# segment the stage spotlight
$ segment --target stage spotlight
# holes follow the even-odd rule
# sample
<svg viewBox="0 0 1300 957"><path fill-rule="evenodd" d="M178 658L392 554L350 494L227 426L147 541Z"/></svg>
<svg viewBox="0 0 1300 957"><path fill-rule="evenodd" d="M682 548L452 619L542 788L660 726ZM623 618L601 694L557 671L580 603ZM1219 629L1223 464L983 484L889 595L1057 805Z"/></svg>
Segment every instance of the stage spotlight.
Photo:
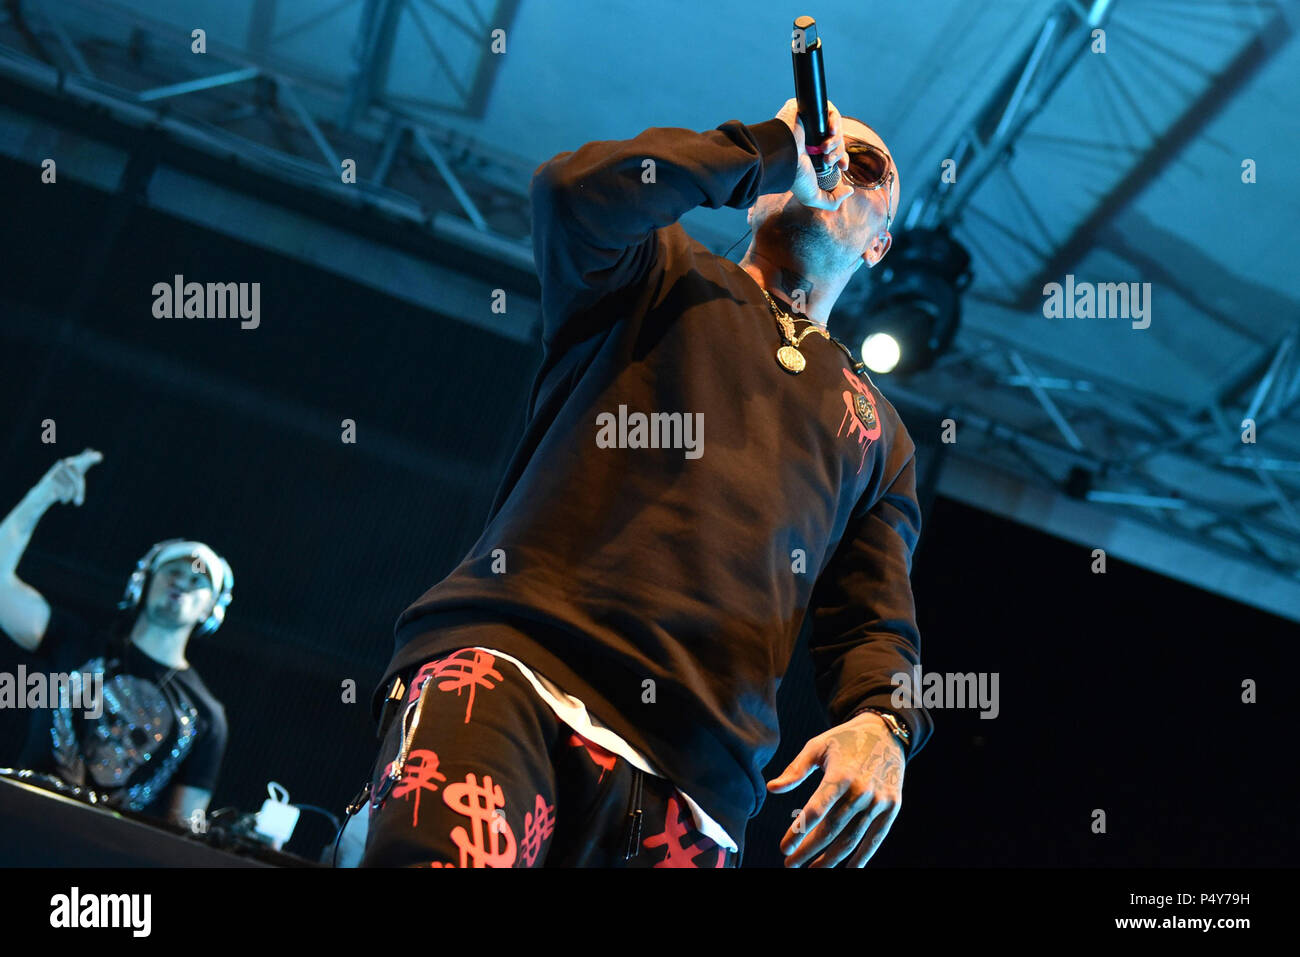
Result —
<svg viewBox="0 0 1300 957"><path fill-rule="evenodd" d="M878 332L869 335L864 339L861 352L862 360L872 372L883 374L891 373L897 365L901 356L901 349L896 339L888 333Z"/></svg>
<svg viewBox="0 0 1300 957"><path fill-rule="evenodd" d="M862 359L872 371L906 373L927 369L950 345L960 322L960 296L971 280L969 253L943 228L906 231L895 237L893 245L871 285L862 314L853 325L851 341L859 342Z"/></svg>

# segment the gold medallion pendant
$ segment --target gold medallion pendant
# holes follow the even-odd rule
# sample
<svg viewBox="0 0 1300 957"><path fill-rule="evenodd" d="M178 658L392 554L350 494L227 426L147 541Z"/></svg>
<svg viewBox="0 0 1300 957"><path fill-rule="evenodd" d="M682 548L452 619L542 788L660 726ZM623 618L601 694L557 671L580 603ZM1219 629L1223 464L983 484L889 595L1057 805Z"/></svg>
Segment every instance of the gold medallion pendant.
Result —
<svg viewBox="0 0 1300 957"><path fill-rule="evenodd" d="M806 359L795 347L788 345L784 345L776 352L776 357L781 366L793 374L801 372L806 366Z"/></svg>

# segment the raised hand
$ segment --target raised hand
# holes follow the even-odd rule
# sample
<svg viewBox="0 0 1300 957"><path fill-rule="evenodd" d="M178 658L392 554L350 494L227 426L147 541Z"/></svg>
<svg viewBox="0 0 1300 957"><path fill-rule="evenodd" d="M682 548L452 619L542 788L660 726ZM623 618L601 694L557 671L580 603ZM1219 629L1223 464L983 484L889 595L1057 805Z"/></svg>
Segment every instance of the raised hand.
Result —
<svg viewBox="0 0 1300 957"><path fill-rule="evenodd" d="M36 488L39 495L47 502L73 503L78 506L83 504L86 490L85 473L92 467L102 461L103 457L100 452L88 448L80 454L62 459L55 463L40 481Z"/></svg>
<svg viewBox="0 0 1300 957"><path fill-rule="evenodd" d="M798 169L790 191L801 204L815 208L834 210L854 191L842 176L834 191L824 191L817 185L817 178L811 159L807 153L806 135L802 122L798 116L798 102L792 97L781 109L775 117L784 120L790 128L796 141L798 158ZM849 161L841 130L841 117L839 111L828 101L828 118L831 129L831 136L819 146L826 151L829 159L843 171L848 169Z"/></svg>

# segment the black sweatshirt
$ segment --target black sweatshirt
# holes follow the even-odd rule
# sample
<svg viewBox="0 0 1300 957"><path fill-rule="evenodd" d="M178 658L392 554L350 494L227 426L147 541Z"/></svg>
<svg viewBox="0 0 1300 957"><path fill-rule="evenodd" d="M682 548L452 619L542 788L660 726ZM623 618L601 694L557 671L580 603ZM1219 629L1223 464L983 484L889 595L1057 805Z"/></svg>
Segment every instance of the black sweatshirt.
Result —
<svg viewBox="0 0 1300 957"><path fill-rule="evenodd" d="M775 359L782 335L760 287L744 270L690 238L676 220L694 206L749 208L760 194L788 191L796 169L796 141L782 120L748 126L732 120L709 132L654 127L627 141L595 141L541 165L531 182L534 252L542 286L544 357L531 391L526 428L492 506L485 529L459 566L405 611L396 625L397 651L384 677L461 646L485 645L515 656L585 703L590 713L644 754L738 840L767 795L763 770L778 746L776 694L807 613L818 694L835 725L868 704L894 712L911 732L910 758L933 730L926 711L892 706L893 675L919 666L919 640L908 573L921 522L915 491L914 445L893 407L838 346L813 332L801 342L808 367L792 376Z"/></svg>

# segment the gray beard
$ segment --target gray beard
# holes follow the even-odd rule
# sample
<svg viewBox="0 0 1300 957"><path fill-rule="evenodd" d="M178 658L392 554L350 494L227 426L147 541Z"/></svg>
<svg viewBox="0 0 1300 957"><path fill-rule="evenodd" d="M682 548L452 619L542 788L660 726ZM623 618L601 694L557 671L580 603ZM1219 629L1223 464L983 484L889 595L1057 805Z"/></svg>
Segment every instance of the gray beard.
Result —
<svg viewBox="0 0 1300 957"><path fill-rule="evenodd" d="M827 227L824 221L815 217L812 210L793 200L780 212L771 216L760 228L770 231L777 240L790 251L793 260L801 264L804 272L825 276L836 275L849 267L855 257Z"/></svg>

